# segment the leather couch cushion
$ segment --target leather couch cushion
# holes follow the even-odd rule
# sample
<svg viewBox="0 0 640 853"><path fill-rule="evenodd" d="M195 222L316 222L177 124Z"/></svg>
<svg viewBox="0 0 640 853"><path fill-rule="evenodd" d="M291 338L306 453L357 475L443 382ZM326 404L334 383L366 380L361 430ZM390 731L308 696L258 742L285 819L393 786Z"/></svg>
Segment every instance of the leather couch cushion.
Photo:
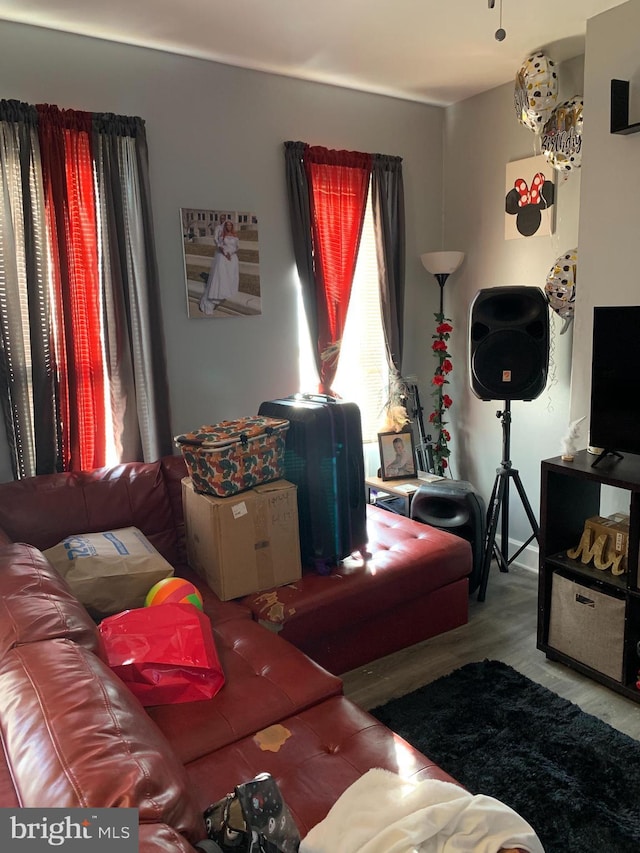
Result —
<svg viewBox="0 0 640 853"><path fill-rule="evenodd" d="M184 768L177 759L165 739L132 695L106 665L90 652L70 641L57 639L14 647L0 662L0 723L4 751L21 804L26 807L138 807L140 822L164 822L193 842L200 840L204 833L203 819L190 794Z"/></svg>
<svg viewBox="0 0 640 853"><path fill-rule="evenodd" d="M131 463L85 472L72 472L38 476L0 484L0 526L13 541L26 541L42 550L52 547L66 537L80 532L89 533L134 526L141 530L159 552L173 565L177 560L177 532L172 505L166 485L162 463L158 461L153 463Z"/></svg>
<svg viewBox="0 0 640 853"><path fill-rule="evenodd" d="M68 638L97 654L103 655L101 639L96 626L85 609L72 594L68 586L40 551L29 545L17 543L0 547L0 656L16 645L58 638Z"/></svg>
<svg viewBox="0 0 640 853"><path fill-rule="evenodd" d="M451 782L455 780L393 732L344 697L334 697L253 735L187 765L187 772L200 809L221 798L237 784L265 771L274 776L303 836L324 817L341 794L366 771L377 766L417 780L433 778Z"/></svg>
<svg viewBox="0 0 640 853"><path fill-rule="evenodd" d="M181 761L186 763L246 736L265 726L297 712L327 698L342 693L342 682L312 661L296 648L249 619L242 618L214 625L214 636L219 657L225 676L225 685L217 695L209 700L189 703L148 707L147 711L165 735Z"/></svg>
<svg viewBox="0 0 640 853"><path fill-rule="evenodd" d="M175 575L191 582L200 591L203 601L203 611L211 620L213 625L218 625L223 622L240 618L252 620L252 612L238 600L223 601L212 591L203 578L199 575L186 564L178 564L175 568Z"/></svg>
<svg viewBox="0 0 640 853"><path fill-rule="evenodd" d="M341 630L347 623L351 625L420 598L468 576L472 567L470 543L451 534L373 506L367 506L368 557L365 561L360 556L347 558L328 575L324 576L311 572L305 574L301 580L289 585L243 598L241 602L252 610L255 619L271 624L293 643L308 641L310 637L321 636Z"/></svg>
<svg viewBox="0 0 640 853"><path fill-rule="evenodd" d="M193 846L188 843L183 836L179 835L175 830L165 824L159 823L152 824L140 824L139 829L139 840L138 853L195 853Z"/></svg>
<svg viewBox="0 0 640 853"><path fill-rule="evenodd" d="M14 785L9 766L6 762L3 756L0 760L0 808L15 808L21 805Z"/></svg>

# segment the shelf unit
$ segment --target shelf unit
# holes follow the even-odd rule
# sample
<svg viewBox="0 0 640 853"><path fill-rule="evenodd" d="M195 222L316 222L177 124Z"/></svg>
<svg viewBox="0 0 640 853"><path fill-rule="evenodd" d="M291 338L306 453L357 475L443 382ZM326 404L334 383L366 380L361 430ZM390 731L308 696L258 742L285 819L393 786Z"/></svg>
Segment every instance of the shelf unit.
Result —
<svg viewBox="0 0 640 853"><path fill-rule="evenodd" d="M626 455L622 460L609 455L593 467L596 457L586 451L577 452L573 462L565 462L559 457L543 461L541 469L540 556L537 647L550 659L561 662L635 701L640 703L640 691L635 687L640 667L640 592L639 557L640 535L640 456ZM587 663L590 653L571 655L550 644L550 629L553 606L561 609L553 587L555 576L572 581L572 590L586 590L582 600L589 599L589 591L594 590L594 597L606 596L605 604L611 604L617 612L615 630L621 636L618 662L621 678L614 677ZM604 514L601 510L602 486L609 486L628 492L630 521L629 526L627 569L625 574L614 576L610 570L603 571L569 558L566 552L579 544L586 518ZM600 643L601 651L607 630L600 637L597 630L583 642L588 653L590 643ZM556 592L567 585L558 580ZM595 610L591 610L586 616L593 619ZM570 624L564 630L571 631Z"/></svg>
<svg viewBox="0 0 640 853"><path fill-rule="evenodd" d="M630 86L629 82L617 79L611 79L610 131L613 134L620 134L624 135L633 134L640 132L640 122L629 123L629 92Z"/></svg>

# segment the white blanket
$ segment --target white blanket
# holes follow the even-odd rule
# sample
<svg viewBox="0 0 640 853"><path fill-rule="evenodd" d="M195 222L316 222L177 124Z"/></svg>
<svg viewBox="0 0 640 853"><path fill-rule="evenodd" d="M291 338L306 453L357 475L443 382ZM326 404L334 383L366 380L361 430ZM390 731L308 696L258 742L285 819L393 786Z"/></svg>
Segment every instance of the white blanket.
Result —
<svg viewBox="0 0 640 853"><path fill-rule="evenodd" d="M312 829L302 841L299 853L495 853L504 848L520 848L531 853L544 853L543 847L531 826L513 810L494 798L482 795L473 795L456 785L436 780L417 782L403 779L392 772L373 768L350 786L336 802L325 819Z"/></svg>

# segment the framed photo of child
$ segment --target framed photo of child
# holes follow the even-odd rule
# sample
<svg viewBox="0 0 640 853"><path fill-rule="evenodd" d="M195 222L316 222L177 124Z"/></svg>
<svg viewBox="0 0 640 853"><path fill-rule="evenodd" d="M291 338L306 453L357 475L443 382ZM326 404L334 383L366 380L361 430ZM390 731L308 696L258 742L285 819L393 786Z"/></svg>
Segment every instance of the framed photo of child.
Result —
<svg viewBox="0 0 640 853"><path fill-rule="evenodd" d="M397 432L393 431L380 433L378 435L381 465L381 479L386 480L415 478L417 474L414 439L413 432L408 430Z"/></svg>

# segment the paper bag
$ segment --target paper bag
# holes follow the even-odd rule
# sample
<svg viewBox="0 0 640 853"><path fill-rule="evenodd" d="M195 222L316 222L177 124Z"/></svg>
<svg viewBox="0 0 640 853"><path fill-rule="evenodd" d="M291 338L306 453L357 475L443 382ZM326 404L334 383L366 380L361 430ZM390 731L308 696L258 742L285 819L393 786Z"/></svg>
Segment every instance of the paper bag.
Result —
<svg viewBox="0 0 640 853"><path fill-rule="evenodd" d="M93 616L99 618L128 609L142 607L148 590L159 580L173 575L173 568L136 527L129 527L116 530L70 536L44 552L51 563L66 580L74 594L85 606Z"/></svg>

